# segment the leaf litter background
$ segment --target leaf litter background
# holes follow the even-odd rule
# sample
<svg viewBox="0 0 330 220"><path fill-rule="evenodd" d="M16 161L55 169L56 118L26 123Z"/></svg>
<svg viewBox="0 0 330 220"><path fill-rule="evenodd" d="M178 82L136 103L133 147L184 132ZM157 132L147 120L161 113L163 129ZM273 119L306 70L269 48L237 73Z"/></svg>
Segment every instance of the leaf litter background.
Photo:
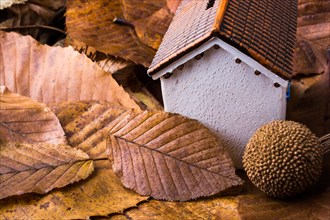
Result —
<svg viewBox="0 0 330 220"><path fill-rule="evenodd" d="M180 218L201 219L217 218L222 219L328 219L330 215L329 180L330 173L329 155L325 158L323 176L317 185L304 194L293 199L282 201L271 199L265 196L248 181L243 173L238 173L245 181L243 191L225 192L233 196L218 196L187 202L166 202L149 199L124 188L113 172L104 150L106 148L105 135L111 127L111 121L127 110L118 104L108 103L121 101L124 106L137 109L146 107L147 102L157 105L157 101L148 93L143 101L135 97L133 91L129 92L131 98L124 92L119 92L117 97L99 98L101 95L84 94L84 92L97 93L87 87L87 91L76 88L88 73L84 73L84 68L95 73L96 66L83 56L79 57L70 49L52 51L52 48L43 48L29 39L24 39L26 45L6 44L2 37L0 44L0 58L1 85L6 81L2 78L6 73L11 79L4 84L13 91L49 104L59 119L70 145L87 153L94 162L95 172L85 181L76 183L60 189L56 189L45 195L28 194L0 200L0 218L24 218L29 219L42 218L61 218L64 212L67 218L85 218L91 216L107 216L114 219L176 219ZM160 42L161 37L172 17L178 2L173 0L142 3L140 1L126 0L113 5L102 5L103 1L95 1L95 5L90 5L86 2L71 1L67 6L67 42L94 60L109 64L110 72L127 89L138 91L147 88L157 97L158 93L140 76L145 74L137 64L147 67ZM326 60L326 50L329 46L330 33L329 28L330 7L328 1L299 0L298 34L295 63L295 75L292 85L292 95L288 108L288 117L305 123L320 136L329 132L329 83L329 67ZM61 28L61 11L65 1L40 1L36 0L6 8L6 14L0 13L1 26L8 30L16 30L31 35L43 43L54 44L54 36L60 36L59 32L37 28L14 29L16 25L46 24ZM64 68L66 74L79 79L73 92L64 95L74 94L74 98L66 98L57 92L46 94L41 89L56 88L57 74ZM100 20L96 20L96 14L105 9L129 22L128 26L114 25L108 17L98 16ZM26 84L33 75L36 71L47 86L38 85L36 89L30 89ZM55 57L59 64L36 62L41 55L51 60ZM129 45L120 41L122 30L132 40ZM115 82L102 91L122 90ZM117 33L109 37L109 32L96 29L103 25ZM39 52L34 60L28 60L20 67L24 57L33 57L35 50ZM77 57L68 62L61 58L62 51L70 57ZM20 37L13 34L11 38L20 43ZM135 51L148 50L142 57ZM9 65L13 65L9 72L5 70ZM4 61L12 51L11 59ZM142 80L142 85L136 86L138 80ZM103 72L100 76L110 77ZM136 14L133 9L139 9ZM11 50L17 47L21 50ZM75 28L79 24L82 28ZM58 70L52 72L53 67ZM84 129L87 125L91 129ZM70 64L69 70L65 69Z"/></svg>

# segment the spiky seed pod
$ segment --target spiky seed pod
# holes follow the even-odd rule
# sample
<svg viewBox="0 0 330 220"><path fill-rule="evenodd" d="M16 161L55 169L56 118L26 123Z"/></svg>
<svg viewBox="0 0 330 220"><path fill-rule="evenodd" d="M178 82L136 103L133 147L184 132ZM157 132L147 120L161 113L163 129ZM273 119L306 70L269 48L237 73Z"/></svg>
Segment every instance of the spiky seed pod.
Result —
<svg viewBox="0 0 330 220"><path fill-rule="evenodd" d="M290 197L300 193L316 182L321 174L322 166L322 150L321 145L317 137L305 126L297 122L289 121L276 120L259 128L251 138L246 147L243 157L243 166L249 178L257 187L270 196L278 198Z"/></svg>

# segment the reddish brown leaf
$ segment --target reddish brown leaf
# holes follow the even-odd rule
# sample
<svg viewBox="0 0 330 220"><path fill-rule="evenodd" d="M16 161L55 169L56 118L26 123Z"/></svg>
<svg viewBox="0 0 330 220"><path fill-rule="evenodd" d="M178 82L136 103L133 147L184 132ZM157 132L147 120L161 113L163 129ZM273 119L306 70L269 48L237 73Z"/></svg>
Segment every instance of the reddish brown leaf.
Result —
<svg viewBox="0 0 330 220"><path fill-rule="evenodd" d="M116 102L126 107L133 108L140 108L138 106L110 75L105 72L95 63L94 63L84 55L77 52L70 47L66 48L45 46L40 44L29 36L24 37L15 33L8 33L0 32L0 84L5 85L13 91L44 103L59 103L65 101L90 100L105 100L111 102Z"/></svg>
<svg viewBox="0 0 330 220"><path fill-rule="evenodd" d="M146 111L141 113L128 113L120 115L113 123L113 127L110 132L109 141L107 145L109 157L112 162L114 171L119 177L125 186L143 195L149 195L157 199L174 200L187 200L218 193L232 187L242 185L241 179L235 175L235 170L228 154L216 137L206 128L198 122L179 115L159 111L151 112Z"/></svg>
<svg viewBox="0 0 330 220"><path fill-rule="evenodd" d="M326 50L329 46L330 38L330 2L325 0L298 0L298 17L297 40L297 45L295 50L294 69L294 74L306 74L304 75L313 74L319 74L325 71L326 67Z"/></svg>
<svg viewBox="0 0 330 220"><path fill-rule="evenodd" d="M44 142L57 144L66 143L63 130L57 118L51 110L44 104L39 103L28 98L11 92L4 86L0 86L0 140L20 142L27 142L31 143L38 142Z"/></svg>
<svg viewBox="0 0 330 220"><path fill-rule="evenodd" d="M329 61L326 72L319 78L317 82L310 87L311 88L306 89L300 100L296 100L296 105L290 107L287 116L288 119L300 122L306 125L319 137L320 137L330 132L330 63Z"/></svg>

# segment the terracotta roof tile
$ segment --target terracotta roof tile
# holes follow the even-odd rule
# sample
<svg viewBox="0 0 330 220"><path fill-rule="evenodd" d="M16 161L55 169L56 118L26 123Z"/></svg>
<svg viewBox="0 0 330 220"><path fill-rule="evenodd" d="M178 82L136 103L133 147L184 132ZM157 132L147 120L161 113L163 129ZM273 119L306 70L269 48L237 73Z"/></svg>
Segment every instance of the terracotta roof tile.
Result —
<svg viewBox="0 0 330 220"><path fill-rule="evenodd" d="M200 45L213 36L217 36L223 40L239 49L250 56L275 73L284 78L290 78L292 71L293 50L295 42L296 30L297 8L297 0L287 0L283 1L269 0L216 0L213 7L206 9L210 0L183 0L176 14L148 71L151 75Z"/></svg>

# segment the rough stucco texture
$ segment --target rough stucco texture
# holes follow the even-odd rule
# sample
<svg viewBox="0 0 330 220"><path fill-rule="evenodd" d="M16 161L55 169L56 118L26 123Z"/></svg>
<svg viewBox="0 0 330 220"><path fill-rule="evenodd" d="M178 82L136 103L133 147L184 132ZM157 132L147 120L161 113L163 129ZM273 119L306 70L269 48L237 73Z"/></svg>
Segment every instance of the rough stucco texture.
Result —
<svg viewBox="0 0 330 220"><path fill-rule="evenodd" d="M178 113L198 120L215 132L228 150L234 162L236 168L242 168L242 156L246 145L249 139L258 127L275 119L284 119L286 107L285 95L286 89L282 87L274 88L274 82L263 74L256 76L253 69L245 63L236 64L234 57L229 53L221 48L217 50L212 48L205 52L203 58L199 60L193 59L185 63L183 70L174 69L172 77L168 79L161 78L163 97L166 111Z"/></svg>

